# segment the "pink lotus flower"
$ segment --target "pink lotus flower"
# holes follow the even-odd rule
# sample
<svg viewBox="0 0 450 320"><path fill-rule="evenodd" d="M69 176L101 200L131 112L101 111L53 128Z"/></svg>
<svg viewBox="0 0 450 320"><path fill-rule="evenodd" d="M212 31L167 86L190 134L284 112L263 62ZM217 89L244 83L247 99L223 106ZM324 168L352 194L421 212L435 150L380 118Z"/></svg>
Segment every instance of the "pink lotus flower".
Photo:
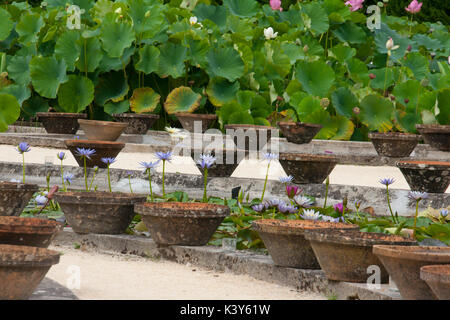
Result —
<svg viewBox="0 0 450 320"><path fill-rule="evenodd" d="M364 0L350 0L346 2L345 1L345 5L350 5L351 7L351 11L356 11L362 8L363 6Z"/></svg>
<svg viewBox="0 0 450 320"><path fill-rule="evenodd" d="M415 14L421 11L421 7L423 3L419 3L417 0L413 0L405 9L407 11L411 13L411 14Z"/></svg>
<svg viewBox="0 0 450 320"><path fill-rule="evenodd" d="M281 6L281 0L270 0L270 5L272 9L273 10L277 10L281 11L283 10Z"/></svg>

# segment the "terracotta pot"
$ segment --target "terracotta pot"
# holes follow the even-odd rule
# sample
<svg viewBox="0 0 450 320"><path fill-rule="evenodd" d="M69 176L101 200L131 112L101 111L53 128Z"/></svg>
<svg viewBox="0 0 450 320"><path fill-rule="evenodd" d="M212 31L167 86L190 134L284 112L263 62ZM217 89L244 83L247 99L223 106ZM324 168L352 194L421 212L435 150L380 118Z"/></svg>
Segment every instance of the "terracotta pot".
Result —
<svg viewBox="0 0 450 320"><path fill-rule="evenodd" d="M87 118L87 114L73 113L45 112L38 112L36 115L39 120L43 125L47 133L68 134L74 134L79 130L79 125L78 120Z"/></svg>
<svg viewBox="0 0 450 320"><path fill-rule="evenodd" d="M52 265L59 263L60 255L58 252L42 248L24 246L6 245L0 245L0 300L24 300L29 298L43 279Z"/></svg>
<svg viewBox="0 0 450 320"><path fill-rule="evenodd" d="M126 123L128 124L124 131L125 134L146 134L150 128L160 116L155 114L146 114L124 113L119 114L114 114L112 115L116 121Z"/></svg>
<svg viewBox="0 0 450 320"><path fill-rule="evenodd" d="M262 149L268 142L269 144L273 133L277 131L278 129L268 126L253 125L239 124L230 124L224 126L227 135L233 138L234 142L238 149L249 151L258 151ZM234 130L230 135L228 130Z"/></svg>
<svg viewBox="0 0 450 320"><path fill-rule="evenodd" d="M445 265L432 265L421 267L420 272L420 276L421 280L425 281L439 300L450 300L450 264Z"/></svg>
<svg viewBox="0 0 450 320"><path fill-rule="evenodd" d="M128 123L107 121L85 120L79 119L78 122L85 135L88 140L105 141L116 141L128 125Z"/></svg>
<svg viewBox="0 0 450 320"><path fill-rule="evenodd" d="M407 133L389 132L383 133L373 132L368 135L378 154L378 155L388 157L408 157L412 152L417 145L421 138L420 135L411 134Z"/></svg>
<svg viewBox="0 0 450 320"><path fill-rule="evenodd" d="M422 136L425 142L434 148L443 151L450 151L450 125L436 125L438 124L429 125L417 124L416 127Z"/></svg>
<svg viewBox="0 0 450 320"><path fill-rule="evenodd" d="M412 300L433 300L437 298L426 283L420 279L420 268L427 265L450 264L450 247L430 247L414 246L410 247L383 245L378 245L373 247L373 252L379 258L397 286L403 299Z"/></svg>
<svg viewBox="0 0 450 320"><path fill-rule="evenodd" d="M353 225L341 223L335 223L322 221L304 220L289 220L264 219L260 220L256 220L252 222L252 229L257 231L273 260L276 265L286 267L306 269L320 269L318 262L308 240L305 239L305 230L309 230L313 229L322 231L327 230L343 229L348 230L359 230L358 225Z"/></svg>
<svg viewBox="0 0 450 320"><path fill-rule="evenodd" d="M77 156L77 148L84 148L93 149L97 152L90 157L92 159L86 159L86 166L90 168L97 166L100 168L107 168L107 165L101 161L101 158L106 157L111 157L115 158L125 146L125 143L104 141L86 140L65 140L65 144L72 154L80 167L84 167L84 160Z"/></svg>
<svg viewBox="0 0 450 320"><path fill-rule="evenodd" d="M39 189L38 185L34 184L10 182L0 182L0 216L19 216L23 210L29 202L35 192L37 192Z"/></svg>
<svg viewBox="0 0 450 320"><path fill-rule="evenodd" d="M321 267L325 273L327 278L331 280L361 283L365 283L370 275L368 268L373 265L380 267L380 277L381 283L389 283L389 275L377 257L372 252L373 246L378 244L415 245L416 241L398 236L390 235L379 233L372 233L355 231L349 232L348 231L336 230L324 232L311 230L305 232L305 237L309 241Z"/></svg>
<svg viewBox="0 0 450 320"><path fill-rule="evenodd" d="M61 223L54 221L45 219L35 218L7 217L0 217L0 244L20 245L47 248L56 235L64 227Z"/></svg>
<svg viewBox="0 0 450 320"><path fill-rule="evenodd" d="M287 174L288 175L292 175L294 178L293 182L297 184L306 184L315 183L319 184L323 182L332 171L338 162L338 158L334 156L290 153L280 153L279 158L279 162Z"/></svg>
<svg viewBox="0 0 450 320"><path fill-rule="evenodd" d="M206 131L213 122L217 119L217 115L213 114L202 114L180 113L175 113L176 118L177 117L181 124L184 129L190 132L194 132L195 126L194 127L195 122L201 122L200 126L202 131L201 130L202 133Z"/></svg>
<svg viewBox="0 0 450 320"><path fill-rule="evenodd" d="M182 245L199 246L206 245L217 228L223 220L230 212L230 208L227 206L205 203L159 202L161 203L143 203L135 205L135 211L141 215L143 221L150 232L152 238L157 244L168 245Z"/></svg>
<svg viewBox="0 0 450 320"><path fill-rule="evenodd" d="M146 201L146 196L126 193L98 192L59 192L55 194L55 198L65 215L67 222L74 232L81 234L93 233L102 234L120 234L125 232L135 215L134 210L134 204Z"/></svg>
<svg viewBox="0 0 450 320"><path fill-rule="evenodd" d="M400 161L396 163L396 165L402 173L411 189L411 190L432 193L444 193L450 184L450 162L430 161Z"/></svg>
<svg viewBox="0 0 450 320"><path fill-rule="evenodd" d="M286 138L288 142L291 142L297 144L306 144L311 142L311 141L317 134L321 129L323 125L316 124L297 122L277 122L278 126L283 134Z"/></svg>
<svg viewBox="0 0 450 320"><path fill-rule="evenodd" d="M236 150L230 151L222 149L223 154L221 162L224 163L218 164L217 162L208 169L208 177L212 178L217 177L230 177L237 167L242 159L238 159L238 153ZM203 171L197 163L199 159L199 153L196 154L194 149L191 149L191 156L194 161L199 168L203 175ZM211 152L205 152L214 156L215 156L215 152L213 151ZM227 158L227 153L231 152L230 153L228 160Z"/></svg>

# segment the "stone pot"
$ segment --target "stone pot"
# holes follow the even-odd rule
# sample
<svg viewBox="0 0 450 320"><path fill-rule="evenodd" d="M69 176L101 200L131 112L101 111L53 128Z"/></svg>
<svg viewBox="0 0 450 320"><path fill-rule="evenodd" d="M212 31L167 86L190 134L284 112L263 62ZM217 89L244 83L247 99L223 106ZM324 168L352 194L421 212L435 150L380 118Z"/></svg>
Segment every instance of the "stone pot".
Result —
<svg viewBox="0 0 450 320"><path fill-rule="evenodd" d="M0 300L24 300L29 298L43 279L52 265L59 263L60 255L58 252L42 248L34 247L10 245L0 245Z"/></svg>
<svg viewBox="0 0 450 320"><path fill-rule="evenodd" d="M182 113L175 113L174 115L177 117L181 124L184 129L190 132L194 132L195 127L194 125L196 121L201 123L201 133L205 132L213 122L217 119L217 115L213 114L202 114Z"/></svg>
<svg viewBox="0 0 450 320"><path fill-rule="evenodd" d="M434 148L443 151L450 151L450 125L443 125L433 124L429 125L417 124L416 127L419 132L422 136L425 142Z"/></svg>
<svg viewBox="0 0 450 320"><path fill-rule="evenodd" d="M135 211L141 215L143 221L150 232L152 238L157 244L168 245L178 245L199 246L206 245L211 237L214 233L225 217L229 215L231 209L227 206L207 203L160 202L158 203L143 203L135 205Z"/></svg>
<svg viewBox="0 0 450 320"><path fill-rule="evenodd" d="M320 231L342 229L355 230L359 230L358 225L353 225L341 223L335 223L322 221L304 220L290 220L268 219L261 219L252 222L252 229L258 232L274 262L277 266L305 269L320 269L319 264L308 240L305 239L305 230L310 230L312 229Z"/></svg>
<svg viewBox="0 0 450 320"><path fill-rule="evenodd" d="M39 120L43 125L47 133L66 134L74 134L78 131L79 127L78 119L86 119L88 115L79 113L71 113L49 112L38 112L36 115Z"/></svg>
<svg viewBox="0 0 450 320"><path fill-rule="evenodd" d="M279 130L273 127L257 125L235 124L230 124L224 126L227 135L229 135L233 140L238 149L255 152L261 150L266 144L270 143L271 138L273 133L277 132ZM231 133L227 132L231 130Z"/></svg>
<svg viewBox="0 0 450 320"><path fill-rule="evenodd" d="M125 143L105 141L85 140L65 140L65 144L72 154L80 167L84 167L84 160L76 155L77 151L77 148L82 148L95 149L96 152L90 157L92 159L86 159L86 166L91 168L97 166L100 168L107 168L107 165L101 161L101 158L106 157L111 157L115 158L125 146Z"/></svg>
<svg viewBox="0 0 450 320"><path fill-rule="evenodd" d="M66 217L67 222L74 232L81 234L93 233L102 234L119 234L124 233L135 215L134 210L134 204L146 201L146 196L127 193L113 193L96 191L98 192L59 192L55 194L55 199L59 204Z"/></svg>
<svg viewBox="0 0 450 320"><path fill-rule="evenodd" d="M450 162L432 161L400 161L396 163L396 165L402 173L411 189L411 190L432 193L444 193L447 189L450 183Z"/></svg>
<svg viewBox="0 0 450 320"><path fill-rule="evenodd" d="M445 265L432 265L421 267L420 272L420 276L421 280L425 281L439 300L450 300L450 264Z"/></svg>
<svg viewBox="0 0 450 320"><path fill-rule="evenodd" d="M450 263L450 247L439 247L413 246L409 247L394 245L378 245L373 247L373 252L381 261L398 288L403 299L412 300L436 300L435 296L426 282L420 279L420 268L427 265L438 265Z"/></svg>
<svg viewBox="0 0 450 320"><path fill-rule="evenodd" d="M406 133L392 132L378 133L380 132L373 132L368 135L378 154L378 155L388 157L408 157L412 152L418 143L421 139L420 135Z"/></svg>
<svg viewBox="0 0 450 320"><path fill-rule="evenodd" d="M116 121L128 124L123 133L128 134L146 134L150 128L160 116L155 114L146 114L124 113L119 114L114 114L112 115Z"/></svg>
<svg viewBox="0 0 450 320"><path fill-rule="evenodd" d="M35 192L37 192L39 189L38 185L34 184L10 182L0 182L0 216L19 216L23 210L29 202Z"/></svg>
<svg viewBox="0 0 450 320"><path fill-rule="evenodd" d="M222 160L220 161L224 163L218 164L217 162L208 169L208 178L221 177L230 177L238 166L241 160L238 155L238 151L236 150L231 151L232 152L232 157L227 159L227 152L231 152L224 149L219 151L223 152ZM203 171L197 163L200 154L196 153L194 149L191 149L191 156L203 175ZM205 152L206 153L215 156L215 151ZM242 151L242 154L245 154L245 151Z"/></svg>
<svg viewBox="0 0 450 320"><path fill-rule="evenodd" d="M79 119L78 122L85 135L88 140L103 141L116 141L128 125L128 123L107 121L87 120Z"/></svg>
<svg viewBox="0 0 450 320"><path fill-rule="evenodd" d="M379 233L372 233L355 231L337 230L333 230L324 232L313 230L307 230L305 233L305 238L310 241L311 246L323 271L329 280L344 281L348 282L365 283L372 272L368 272L369 266L378 266L380 269L380 279L381 283L389 283L389 275L377 257L372 252L373 245L382 244L390 245L394 244L407 246L418 244L413 240L398 236Z"/></svg>
<svg viewBox="0 0 450 320"><path fill-rule="evenodd" d="M283 134L286 138L288 142L291 142L297 144L306 144L311 142L311 141L317 134L321 129L323 125L316 124L297 122L277 122L278 126Z"/></svg>
<svg viewBox="0 0 450 320"><path fill-rule="evenodd" d="M297 184L309 184L313 183L320 184L325 180L332 171L338 162L338 158L334 156L324 155L289 153L280 153L279 158L279 162L287 174L288 175L292 175L294 178L293 182Z"/></svg>
<svg viewBox="0 0 450 320"><path fill-rule="evenodd" d="M29 246L47 248L58 232L62 230L63 226L61 223L54 221L45 219L35 218L11 217L0 217L0 244L5 244Z"/></svg>

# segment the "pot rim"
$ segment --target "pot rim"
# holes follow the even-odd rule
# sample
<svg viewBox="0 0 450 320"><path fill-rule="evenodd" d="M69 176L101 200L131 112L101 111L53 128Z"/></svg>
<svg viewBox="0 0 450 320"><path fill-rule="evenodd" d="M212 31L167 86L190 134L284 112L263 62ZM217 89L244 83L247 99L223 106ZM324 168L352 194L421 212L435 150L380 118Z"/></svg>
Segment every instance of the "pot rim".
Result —
<svg viewBox="0 0 450 320"><path fill-rule="evenodd" d="M84 119L87 118L87 114L81 113L75 113L57 112L40 112L36 113L37 118L42 117L63 117L76 118L80 118Z"/></svg>
<svg viewBox="0 0 450 320"><path fill-rule="evenodd" d="M260 125L256 125L240 124L228 124L223 127L226 129L246 129L265 130L278 130L276 127Z"/></svg>
<svg viewBox="0 0 450 320"><path fill-rule="evenodd" d="M323 126L319 124L309 123L303 122L297 121L299 122L287 121L281 121L277 122L277 124L280 128L281 130L281 127L291 126L302 127L309 127L314 128L321 129Z"/></svg>
<svg viewBox="0 0 450 320"><path fill-rule="evenodd" d="M279 154L279 160L284 161L299 161L306 162L310 161L321 162L326 162L335 163L337 164L339 160L337 156L331 155L310 154L281 152Z"/></svg>
<svg viewBox="0 0 450 320"><path fill-rule="evenodd" d="M450 263L450 247L422 246L410 246L386 245L375 245L373 248L373 253L379 256L391 257L394 258L408 260L419 260L428 262L439 263Z"/></svg>
<svg viewBox="0 0 450 320"><path fill-rule="evenodd" d="M332 230L325 233L320 233L320 230L317 231L313 230L309 230L305 232L305 238L310 241L330 243L342 245L347 245L363 247L378 245L389 245L393 244L407 246L416 244L418 243L414 240L394 235L389 235L381 233L375 233L355 231L343 233L347 230ZM377 237L384 237L378 240Z"/></svg>
<svg viewBox="0 0 450 320"><path fill-rule="evenodd" d="M143 203L135 204L135 211L143 216L162 217L175 217L198 218L223 218L229 215L230 209L228 206L216 204L197 202L147 202Z"/></svg>
<svg viewBox="0 0 450 320"><path fill-rule="evenodd" d="M64 140L66 146L71 147L83 147L83 144L85 147L100 148L121 148L125 147L125 143L113 141L96 140L92 140L82 139L84 140L76 139L70 139L68 140Z"/></svg>
<svg viewBox="0 0 450 320"><path fill-rule="evenodd" d="M0 267L40 267L51 266L55 264L59 263L60 257L60 253L56 251L43 248L27 246L11 245L0 244Z"/></svg>
<svg viewBox="0 0 450 320"><path fill-rule="evenodd" d="M87 191L89 192L80 191L76 192L72 191L67 192L57 192L55 195L55 200L60 203L75 204L97 205L101 204L110 205L116 204L117 205L134 205L135 203L144 202L148 196L144 195L139 195L132 193L111 192L101 191Z"/></svg>
<svg viewBox="0 0 450 320"><path fill-rule="evenodd" d="M130 119L137 118L142 118L155 119L159 119L160 116L157 114L146 114L128 113L116 113L111 115L114 117L121 118L132 118Z"/></svg>
<svg viewBox="0 0 450 320"><path fill-rule="evenodd" d="M420 269L420 278L425 281L440 282L446 283L450 284L450 264L440 264L436 265L432 265L422 266Z"/></svg>
<svg viewBox="0 0 450 320"><path fill-rule="evenodd" d="M398 161L396 162L396 166L400 168L415 169L422 170L420 169L437 170L446 170L450 169L450 162L440 161L430 161L424 160L420 161L408 160L404 160L402 161Z"/></svg>
<svg viewBox="0 0 450 320"><path fill-rule="evenodd" d="M3 182L0 182L0 190L9 191L32 191L36 192L39 190L39 186L36 184L16 182L1 181Z"/></svg>
<svg viewBox="0 0 450 320"><path fill-rule="evenodd" d="M217 119L217 115L215 114L198 114L183 112L177 112L179 113L174 113L175 116L180 117L197 118L211 120Z"/></svg>
<svg viewBox="0 0 450 320"><path fill-rule="evenodd" d="M430 124L427 125L423 124L416 124L415 126L421 134L436 133L445 134L449 134L450 132L450 125Z"/></svg>
<svg viewBox="0 0 450 320"><path fill-rule="evenodd" d="M0 233L29 234L52 234L59 231L63 228L63 224L53 220L44 219L36 218L20 217L12 216L0 216Z"/></svg>
<svg viewBox="0 0 450 320"><path fill-rule="evenodd" d="M367 135L371 140L373 139L394 140L400 140L415 141L419 141L422 139L421 135L414 134L410 133L394 132L371 132Z"/></svg>
<svg viewBox="0 0 450 320"><path fill-rule="evenodd" d="M93 126L110 127L125 128L129 125L126 123L120 122L106 121L92 120L82 119L78 119L78 123L83 127L84 126Z"/></svg>
<svg viewBox="0 0 450 320"><path fill-rule="evenodd" d="M294 220L272 219L260 219L252 221L252 230L259 232L275 234L286 235L298 235L303 236L307 230L317 230L324 231L340 229L349 231L359 229L357 225L346 224L342 223L337 223L324 221L302 220Z"/></svg>

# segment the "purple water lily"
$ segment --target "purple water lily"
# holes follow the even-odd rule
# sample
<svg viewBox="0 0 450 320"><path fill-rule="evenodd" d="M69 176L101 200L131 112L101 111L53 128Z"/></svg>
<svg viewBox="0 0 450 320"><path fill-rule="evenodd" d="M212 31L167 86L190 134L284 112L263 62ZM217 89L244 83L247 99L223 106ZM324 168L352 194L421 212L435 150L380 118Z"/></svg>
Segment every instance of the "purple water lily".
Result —
<svg viewBox="0 0 450 320"><path fill-rule="evenodd" d="M65 159L65 152L60 152L57 154L57 158L62 161Z"/></svg>
<svg viewBox="0 0 450 320"><path fill-rule="evenodd" d="M393 178L383 178L385 179L380 179L379 182L384 185L388 186L394 183L395 181L395 179Z"/></svg>
<svg viewBox="0 0 450 320"><path fill-rule="evenodd" d="M18 145L17 150L20 154L26 153L24 152L29 152L31 149L29 144L25 142L22 142Z"/></svg>
<svg viewBox="0 0 450 320"><path fill-rule="evenodd" d="M91 160L91 158L90 157L96 153L96 151L95 149L83 148L77 148L76 152L74 153L78 156L82 158L84 157Z"/></svg>
<svg viewBox="0 0 450 320"><path fill-rule="evenodd" d="M159 160L164 161L168 161L169 163L172 159L172 152L170 151L165 153L163 152L156 152L156 156Z"/></svg>

